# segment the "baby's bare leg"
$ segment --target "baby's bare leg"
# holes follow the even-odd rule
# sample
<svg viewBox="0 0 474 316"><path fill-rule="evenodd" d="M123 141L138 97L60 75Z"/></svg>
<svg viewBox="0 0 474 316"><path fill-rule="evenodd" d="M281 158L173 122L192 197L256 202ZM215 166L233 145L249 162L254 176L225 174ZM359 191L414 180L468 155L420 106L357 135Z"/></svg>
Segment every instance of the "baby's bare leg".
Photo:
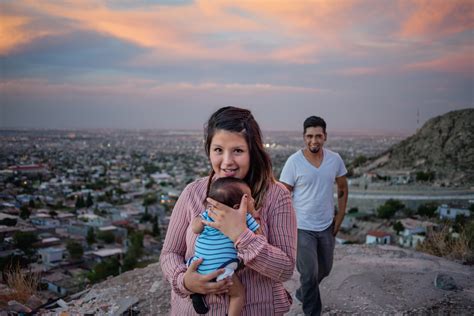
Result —
<svg viewBox="0 0 474 316"><path fill-rule="evenodd" d="M239 316L243 308L245 301L245 289L243 285L237 277L235 273L232 276L232 280L233 284L230 288L228 293L229 297L229 309L228 316Z"/></svg>

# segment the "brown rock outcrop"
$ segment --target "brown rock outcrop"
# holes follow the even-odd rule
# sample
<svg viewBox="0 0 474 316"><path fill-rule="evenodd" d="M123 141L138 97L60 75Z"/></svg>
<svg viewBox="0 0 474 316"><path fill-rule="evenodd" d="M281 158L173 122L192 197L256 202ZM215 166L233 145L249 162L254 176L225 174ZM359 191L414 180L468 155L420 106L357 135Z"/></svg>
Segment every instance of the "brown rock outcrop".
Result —
<svg viewBox="0 0 474 316"><path fill-rule="evenodd" d="M410 137L402 141L377 157L371 159L362 166L355 169L355 173L359 174L369 171L381 172L388 171L435 172L435 182L447 185L474 185L474 109L466 109L450 112L427 121L420 130Z"/></svg>

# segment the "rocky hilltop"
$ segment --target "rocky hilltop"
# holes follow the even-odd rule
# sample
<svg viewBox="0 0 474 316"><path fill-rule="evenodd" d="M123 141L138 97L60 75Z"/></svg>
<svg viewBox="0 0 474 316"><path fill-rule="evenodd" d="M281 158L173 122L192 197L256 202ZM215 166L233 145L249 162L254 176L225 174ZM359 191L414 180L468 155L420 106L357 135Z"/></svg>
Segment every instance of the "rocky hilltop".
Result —
<svg viewBox="0 0 474 316"><path fill-rule="evenodd" d="M379 315L384 314L395 315L430 315L435 314L470 315L474 306L474 269L445 259L393 246L337 245L333 270L330 276L323 281L321 290L325 307L323 315ZM70 315L120 315L124 312L134 316L133 311L140 312L140 315L167 315L169 311L170 286L163 278L159 264L152 264L145 268L130 271L96 285L62 307L50 312L55 315L65 312ZM299 284L296 270L292 279L284 284L293 296ZM295 299L288 315L303 315L300 303ZM435 286L435 281L441 274L451 279L449 284Z"/></svg>
<svg viewBox="0 0 474 316"><path fill-rule="evenodd" d="M450 112L429 120L412 136L402 141L379 156L371 159L362 166L354 170L357 175L370 171L379 173L396 172L434 172L434 183L449 186L458 185L473 186L474 180L474 109L464 109Z"/></svg>

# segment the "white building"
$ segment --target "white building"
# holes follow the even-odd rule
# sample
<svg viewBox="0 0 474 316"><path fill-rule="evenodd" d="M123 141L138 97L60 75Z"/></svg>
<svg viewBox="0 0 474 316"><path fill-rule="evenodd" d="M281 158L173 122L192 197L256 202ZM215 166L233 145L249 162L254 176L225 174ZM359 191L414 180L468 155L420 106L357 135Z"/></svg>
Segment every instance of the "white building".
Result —
<svg viewBox="0 0 474 316"><path fill-rule="evenodd" d="M62 261L63 260L64 250L63 248L49 247L50 248L39 249L38 252L40 254L42 261L43 264L48 265L53 265Z"/></svg>
<svg viewBox="0 0 474 316"><path fill-rule="evenodd" d="M412 235L404 236L399 236L399 241L398 241L401 246L411 248L416 248L418 244L422 243L425 239L426 237L422 235L416 234Z"/></svg>
<svg viewBox="0 0 474 316"><path fill-rule="evenodd" d="M107 225L109 222L108 220L95 214L85 213L87 214L82 214L78 216L78 219L83 221L86 222L88 226L93 226L98 227Z"/></svg>
<svg viewBox="0 0 474 316"><path fill-rule="evenodd" d="M157 172L149 176L157 183L159 183L165 181L170 181L172 178L169 174L165 173L161 173Z"/></svg>
<svg viewBox="0 0 474 316"><path fill-rule="evenodd" d="M97 251L91 252L94 257L95 261L100 262L104 260L105 259L115 257L121 259L121 258L124 253L124 251L120 248L112 248L108 249L101 249Z"/></svg>
<svg viewBox="0 0 474 316"><path fill-rule="evenodd" d="M470 210L466 208L462 208L450 207L446 204L443 204L438 207L437 211L439 215L440 219L449 219L454 220L458 215L462 215L468 218L471 214Z"/></svg>
<svg viewBox="0 0 474 316"><path fill-rule="evenodd" d="M31 222L31 223L36 226L44 228L54 228L60 226L60 221L56 219L53 219L49 214L39 213L29 218Z"/></svg>
<svg viewBox="0 0 474 316"><path fill-rule="evenodd" d="M390 244L391 239L391 235L389 233L381 231L369 231L366 236L366 244Z"/></svg>
<svg viewBox="0 0 474 316"><path fill-rule="evenodd" d="M421 221L409 218L400 220L404 228L404 229L401 235L398 239L398 243L403 247L416 248L417 245L425 240L426 233L433 229L436 225L436 224L426 221Z"/></svg>

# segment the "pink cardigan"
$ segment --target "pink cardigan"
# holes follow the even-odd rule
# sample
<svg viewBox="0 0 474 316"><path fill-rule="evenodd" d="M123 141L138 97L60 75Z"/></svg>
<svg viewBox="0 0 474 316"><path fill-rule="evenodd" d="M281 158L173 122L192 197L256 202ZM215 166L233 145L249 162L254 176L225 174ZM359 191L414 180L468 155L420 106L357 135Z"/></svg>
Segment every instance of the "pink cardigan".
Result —
<svg viewBox="0 0 474 316"><path fill-rule="evenodd" d="M279 183L272 183L267 192L264 204L260 211L260 219L263 235L255 235L249 228L239 237L235 244L238 252L238 256L246 266L236 274L245 287L246 299L242 315L282 315L290 309L291 299L281 283L291 278L295 267L297 228L295 215L292 205L290 194L284 186ZM185 260L193 255L197 235L193 233L189 225L192 219L200 214L204 208L203 202L205 197L208 178L202 178L188 185L181 194L174 208L163 247L160 260L163 273L172 286L171 301L171 315L196 315L189 297L190 293L183 285L183 279L186 269ZM228 308L228 298L224 295L206 295L206 300L210 308L208 315L226 315Z"/></svg>

